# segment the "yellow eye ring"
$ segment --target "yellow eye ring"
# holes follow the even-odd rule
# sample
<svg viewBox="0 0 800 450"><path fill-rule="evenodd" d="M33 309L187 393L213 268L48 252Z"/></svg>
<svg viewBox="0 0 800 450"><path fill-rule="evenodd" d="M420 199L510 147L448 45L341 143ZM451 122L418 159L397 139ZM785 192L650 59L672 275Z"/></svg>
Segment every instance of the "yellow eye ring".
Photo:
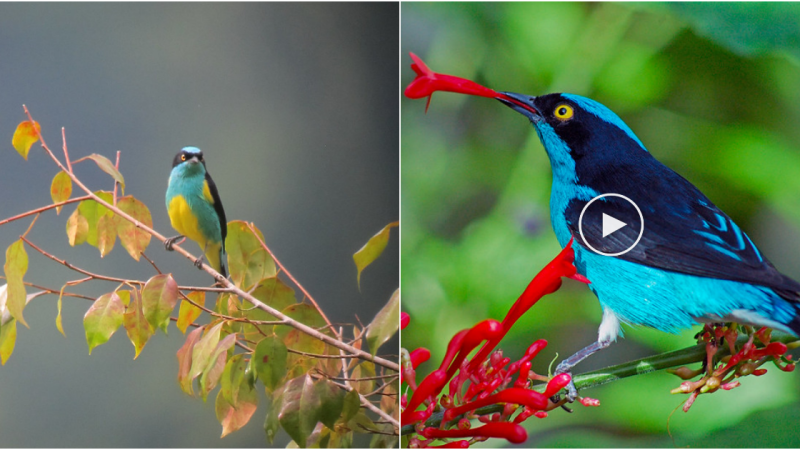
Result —
<svg viewBox="0 0 800 450"><path fill-rule="evenodd" d="M574 110L570 105L564 104L560 104L555 108L554 112L554 116L561 121L565 121L571 119L574 114Z"/></svg>

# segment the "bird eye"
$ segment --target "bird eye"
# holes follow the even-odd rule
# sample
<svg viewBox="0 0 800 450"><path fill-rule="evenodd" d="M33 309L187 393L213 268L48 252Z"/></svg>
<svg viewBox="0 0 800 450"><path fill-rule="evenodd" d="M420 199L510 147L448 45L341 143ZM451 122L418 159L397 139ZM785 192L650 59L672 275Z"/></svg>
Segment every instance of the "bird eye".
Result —
<svg viewBox="0 0 800 450"><path fill-rule="evenodd" d="M185 154L182 154L181 157L181 161L186 161L186 159L187 159Z"/></svg>
<svg viewBox="0 0 800 450"><path fill-rule="evenodd" d="M560 104L562 105L557 106L555 110L554 114L556 118L562 121L568 120L572 118L574 114L574 110L571 106L564 104Z"/></svg>

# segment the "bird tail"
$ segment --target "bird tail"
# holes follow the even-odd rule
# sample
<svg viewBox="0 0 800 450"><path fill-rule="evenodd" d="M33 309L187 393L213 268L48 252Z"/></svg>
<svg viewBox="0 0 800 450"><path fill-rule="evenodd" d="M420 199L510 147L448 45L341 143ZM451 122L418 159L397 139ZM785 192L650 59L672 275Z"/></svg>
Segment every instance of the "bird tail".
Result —
<svg viewBox="0 0 800 450"><path fill-rule="evenodd" d="M224 248L224 244L219 243L215 244L209 244L205 255L210 265L227 279L228 275L226 268L227 262L227 255Z"/></svg>

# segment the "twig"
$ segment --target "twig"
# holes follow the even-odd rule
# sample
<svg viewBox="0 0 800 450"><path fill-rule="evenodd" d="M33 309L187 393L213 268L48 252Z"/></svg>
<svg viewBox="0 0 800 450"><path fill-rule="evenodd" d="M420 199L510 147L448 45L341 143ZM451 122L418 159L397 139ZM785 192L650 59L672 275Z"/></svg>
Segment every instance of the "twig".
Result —
<svg viewBox="0 0 800 450"><path fill-rule="evenodd" d="M0 226L4 225L11 222L36 214L68 204L90 199L92 197L88 196L85 196L69 199L62 202L52 204L45 206L32 210L20 214L0 221Z"/></svg>
<svg viewBox="0 0 800 450"><path fill-rule="evenodd" d="M202 263L201 269L213 276L216 280L231 292L244 299L266 312L284 321L287 325L326 343L352 354L361 359L367 360L391 370L400 371L399 364L373 355L319 332L312 328L287 316L276 309L264 303L235 285L206 263ZM152 228L142 223L117 207L108 203L93 192L71 172L67 172L74 183L94 200L113 211L116 215L130 222L136 227L163 242L167 238ZM40 131L34 127L42 147L61 170L67 171L60 160L55 156L47 145ZM174 245L172 249L193 263L198 259L179 245ZM23 105L24 110L30 121L33 122L33 118L25 105ZM66 141L64 143L65 156L67 154ZM103 279L109 279L112 277L104 277Z"/></svg>

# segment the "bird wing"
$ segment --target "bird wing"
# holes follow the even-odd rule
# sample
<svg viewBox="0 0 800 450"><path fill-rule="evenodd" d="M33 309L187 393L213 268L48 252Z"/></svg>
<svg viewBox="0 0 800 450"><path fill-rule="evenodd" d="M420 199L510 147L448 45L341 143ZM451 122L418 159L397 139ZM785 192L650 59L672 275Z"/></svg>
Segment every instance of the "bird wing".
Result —
<svg viewBox="0 0 800 450"><path fill-rule="evenodd" d="M213 206L219 218L223 249L224 249L224 244L227 234L227 221L220 197L216 186L213 180L206 170L205 179L213 200Z"/></svg>
<svg viewBox="0 0 800 450"><path fill-rule="evenodd" d="M645 222L641 239L632 250L615 258L660 269L697 276L725 279L770 287L787 300L800 301L800 283L780 273L759 251L748 236L723 212L695 187L681 176L667 168L668 172L656 182L643 179L632 170L624 170L625 183L612 186L598 186L606 192L614 192L629 196L640 208ZM602 211L632 226L626 226L601 239L591 239L593 246L601 252L614 253L632 246L639 236L640 220L636 211L621 198L607 197ZM575 199L569 203L565 212L568 228L579 242L585 245L578 228L580 213L588 202ZM589 236L602 236L602 220L583 220L583 233Z"/></svg>

